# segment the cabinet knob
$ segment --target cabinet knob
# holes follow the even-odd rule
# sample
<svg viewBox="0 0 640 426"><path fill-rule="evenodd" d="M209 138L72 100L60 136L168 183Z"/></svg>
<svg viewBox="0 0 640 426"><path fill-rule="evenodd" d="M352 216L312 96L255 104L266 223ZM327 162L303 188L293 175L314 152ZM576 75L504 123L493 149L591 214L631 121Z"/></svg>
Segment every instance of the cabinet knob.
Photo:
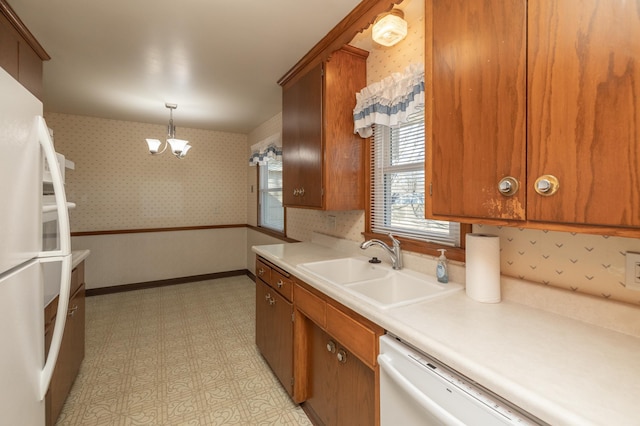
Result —
<svg viewBox="0 0 640 426"><path fill-rule="evenodd" d="M261 267L258 271L258 275L262 276L264 273L264 269L262 268Z"/></svg>
<svg viewBox="0 0 640 426"><path fill-rule="evenodd" d="M543 175L538 178L535 183L535 191L539 194L545 196L550 196L554 194L558 191L559 187L559 181L555 176L551 175Z"/></svg>
<svg viewBox="0 0 640 426"><path fill-rule="evenodd" d="M342 349L340 350L339 350L336 356L337 356L337 358L340 363L346 363L347 357L347 356L346 352Z"/></svg>
<svg viewBox="0 0 640 426"><path fill-rule="evenodd" d="M293 190L293 194L294 196L298 196L299 194L299 188L298 190L297 188Z"/></svg>
<svg viewBox="0 0 640 426"><path fill-rule="evenodd" d="M283 284L283 281L282 280L278 280L278 282L276 284L278 288L282 288Z"/></svg>
<svg viewBox="0 0 640 426"><path fill-rule="evenodd" d="M333 353L335 353L336 347L336 346L335 342L331 341L329 341L326 346L328 352Z"/></svg>
<svg viewBox="0 0 640 426"><path fill-rule="evenodd" d="M271 306L275 305L276 301L275 299L271 298L269 299L269 303Z"/></svg>
<svg viewBox="0 0 640 426"><path fill-rule="evenodd" d="M305 192L305 191L304 187L299 189L299 194L300 196L304 196Z"/></svg>
<svg viewBox="0 0 640 426"><path fill-rule="evenodd" d="M499 192L503 195L508 196L512 196L518 191L519 187L519 183L517 179L510 176L508 176L501 179L498 186Z"/></svg>
<svg viewBox="0 0 640 426"><path fill-rule="evenodd" d="M269 294L268 292L265 296L265 300L269 301L271 298L270 292Z"/></svg>

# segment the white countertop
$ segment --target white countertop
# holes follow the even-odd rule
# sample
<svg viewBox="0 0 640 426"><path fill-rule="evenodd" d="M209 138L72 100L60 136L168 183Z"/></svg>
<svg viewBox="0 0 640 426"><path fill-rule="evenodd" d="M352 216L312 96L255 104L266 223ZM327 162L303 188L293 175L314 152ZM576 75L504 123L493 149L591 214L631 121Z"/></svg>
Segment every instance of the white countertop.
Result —
<svg viewBox="0 0 640 426"><path fill-rule="evenodd" d="M252 247L253 251L274 263L420 349L530 413L553 425L639 425L640 419L640 339L538 309L507 301L495 304L478 303L467 297L464 291L443 298L388 310L381 310L335 285L312 276L297 268L302 263L344 257L349 255L314 243L293 243Z"/></svg>
<svg viewBox="0 0 640 426"><path fill-rule="evenodd" d="M44 273L43 296L44 296L43 305L45 307L59 295L60 289L60 265L57 261L49 264L44 264ZM89 256L91 250L77 250L72 252L72 269L76 267Z"/></svg>

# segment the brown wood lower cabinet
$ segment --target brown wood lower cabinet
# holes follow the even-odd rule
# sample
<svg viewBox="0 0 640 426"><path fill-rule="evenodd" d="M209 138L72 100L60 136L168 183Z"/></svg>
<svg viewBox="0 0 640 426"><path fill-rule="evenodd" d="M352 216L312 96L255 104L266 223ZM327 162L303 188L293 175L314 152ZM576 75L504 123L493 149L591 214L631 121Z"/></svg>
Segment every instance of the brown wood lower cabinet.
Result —
<svg viewBox="0 0 640 426"><path fill-rule="evenodd" d="M257 259L256 264L256 344L261 353L287 392L292 396L294 391L293 370L293 305L291 301L293 290L293 284L285 272L263 259Z"/></svg>
<svg viewBox="0 0 640 426"><path fill-rule="evenodd" d="M54 425L59 416L65 401L77 376L85 354L85 300L84 261L72 271L71 284L71 293L62 343L48 392L45 398L46 412L46 426ZM45 308L45 347L48 352L52 337L57 307L57 298Z"/></svg>
<svg viewBox="0 0 640 426"><path fill-rule="evenodd" d="M351 353L339 342L312 322L309 328L308 354L309 396L305 403L305 410L316 424L333 425L357 425L368 426L376 424L375 391L375 371L367 366Z"/></svg>
<svg viewBox="0 0 640 426"><path fill-rule="evenodd" d="M256 345L276 376L296 403L301 403L305 411L315 425L337 425L364 426L379 425L379 399L378 395L379 369L377 362L378 338L384 333L384 329L316 289L262 258L257 258L256 266Z"/></svg>
<svg viewBox="0 0 640 426"><path fill-rule="evenodd" d="M377 363L378 339L384 332L382 328L344 306L298 279L294 287L295 315L294 333L295 337L294 353L296 402L303 402L303 407L313 422L318 425L379 425L379 401L377 392L379 380L379 368Z"/></svg>
<svg viewBox="0 0 640 426"><path fill-rule="evenodd" d="M293 305L285 299L272 288L258 278L256 282L256 343L264 358L289 394L293 396L293 325L292 321Z"/></svg>

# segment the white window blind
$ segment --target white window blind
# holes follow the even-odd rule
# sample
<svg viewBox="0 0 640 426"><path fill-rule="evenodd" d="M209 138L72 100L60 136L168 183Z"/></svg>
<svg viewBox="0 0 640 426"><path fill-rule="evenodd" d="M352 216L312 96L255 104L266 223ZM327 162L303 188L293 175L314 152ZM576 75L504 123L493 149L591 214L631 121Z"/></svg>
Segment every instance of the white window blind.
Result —
<svg viewBox="0 0 640 426"><path fill-rule="evenodd" d="M392 127L381 125L374 126L370 163L371 200L370 211L371 232L387 234L391 231L394 235L451 246L459 246L460 234L459 223L424 219L425 197L425 179L424 175L425 155L424 120L422 113L418 113L415 118L405 123Z"/></svg>
<svg viewBox="0 0 640 426"><path fill-rule="evenodd" d="M259 225L268 228L279 231L284 231L284 208L282 204L282 160L276 159L272 159L259 167Z"/></svg>

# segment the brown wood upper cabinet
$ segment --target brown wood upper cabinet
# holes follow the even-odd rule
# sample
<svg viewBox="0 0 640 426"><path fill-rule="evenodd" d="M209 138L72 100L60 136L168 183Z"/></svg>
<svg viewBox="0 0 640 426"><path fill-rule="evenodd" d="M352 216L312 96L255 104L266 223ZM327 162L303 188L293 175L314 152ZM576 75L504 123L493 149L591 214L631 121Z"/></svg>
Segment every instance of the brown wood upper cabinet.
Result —
<svg viewBox="0 0 640 426"><path fill-rule="evenodd" d="M347 210L362 209L364 205L363 140L353 133L353 109L355 105L355 94L366 86L366 59L369 52L347 46L335 52L326 60L318 63L301 74L289 76L287 80L279 82L283 88L283 202L284 206L332 210Z"/></svg>
<svg viewBox="0 0 640 426"><path fill-rule="evenodd" d="M431 11L432 33L427 35L427 64L431 61L433 95L431 156L428 160L432 182L432 212L435 217L457 218L469 222L527 221L531 224L556 224L555 229L594 225L598 227L627 228L640 227L640 150L640 43L640 15L637 2L618 0L574 0L552 1L497 0L467 1L427 0L427 12ZM504 183L507 177L513 177L515 181ZM629 228L619 232L638 232Z"/></svg>
<svg viewBox="0 0 640 426"><path fill-rule="evenodd" d="M5 0L0 0L0 66L38 98L43 99L43 61L50 60L49 56L32 34Z"/></svg>

